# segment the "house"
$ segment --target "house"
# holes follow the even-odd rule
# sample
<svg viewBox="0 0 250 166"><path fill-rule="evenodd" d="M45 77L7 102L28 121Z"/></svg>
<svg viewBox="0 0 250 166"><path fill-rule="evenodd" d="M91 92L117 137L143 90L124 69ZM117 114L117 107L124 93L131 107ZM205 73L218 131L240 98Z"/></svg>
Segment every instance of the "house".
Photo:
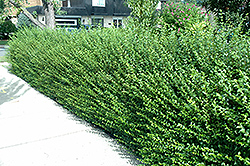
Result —
<svg viewBox="0 0 250 166"><path fill-rule="evenodd" d="M56 21L57 26L66 26L74 28L78 28L81 25L100 25L104 27L112 27L110 26L120 27L124 25L124 19L130 15L130 9L126 5L124 0L66 0L62 2L61 11L67 14L55 15ZM36 12L37 16L37 19L41 22L45 24L45 16L42 5L37 5L26 9L31 13ZM32 0L35 1L40 1L38 0Z"/></svg>

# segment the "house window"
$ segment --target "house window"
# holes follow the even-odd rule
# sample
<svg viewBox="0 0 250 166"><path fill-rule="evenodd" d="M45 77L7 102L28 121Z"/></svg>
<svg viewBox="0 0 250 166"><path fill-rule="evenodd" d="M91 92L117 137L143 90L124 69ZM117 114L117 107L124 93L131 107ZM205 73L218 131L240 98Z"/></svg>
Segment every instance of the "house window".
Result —
<svg viewBox="0 0 250 166"><path fill-rule="evenodd" d="M92 20L92 25L95 26L104 26L104 19L102 18L97 18L93 17Z"/></svg>
<svg viewBox="0 0 250 166"><path fill-rule="evenodd" d="M41 19L41 21L44 25L45 23L45 16L42 16Z"/></svg>
<svg viewBox="0 0 250 166"><path fill-rule="evenodd" d="M68 5L67 6L67 1L62 1L62 5L63 7L67 7Z"/></svg>
<svg viewBox="0 0 250 166"><path fill-rule="evenodd" d="M113 26L116 28L122 27L122 19L120 18L114 18L113 21Z"/></svg>
<svg viewBox="0 0 250 166"><path fill-rule="evenodd" d="M63 0L62 3L62 7L71 7L70 2L70 0Z"/></svg>
<svg viewBox="0 0 250 166"><path fill-rule="evenodd" d="M65 26L76 27L77 25L77 19L56 19L56 25L61 26Z"/></svg>
<svg viewBox="0 0 250 166"><path fill-rule="evenodd" d="M92 0L92 6L105 7L105 0Z"/></svg>

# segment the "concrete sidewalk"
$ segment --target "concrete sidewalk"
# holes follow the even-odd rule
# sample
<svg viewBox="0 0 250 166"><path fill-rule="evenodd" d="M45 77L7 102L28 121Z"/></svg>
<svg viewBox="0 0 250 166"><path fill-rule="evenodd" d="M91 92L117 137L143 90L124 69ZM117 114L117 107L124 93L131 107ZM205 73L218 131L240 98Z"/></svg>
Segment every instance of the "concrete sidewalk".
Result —
<svg viewBox="0 0 250 166"><path fill-rule="evenodd" d="M10 46L0 45L0 56L2 56L6 55L7 51L9 47Z"/></svg>
<svg viewBox="0 0 250 166"><path fill-rule="evenodd" d="M97 128L93 127L69 113L50 99L41 94L32 88L25 82L11 73L0 64L0 166L124 166L139 165L139 163L135 157L129 153L112 138Z"/></svg>

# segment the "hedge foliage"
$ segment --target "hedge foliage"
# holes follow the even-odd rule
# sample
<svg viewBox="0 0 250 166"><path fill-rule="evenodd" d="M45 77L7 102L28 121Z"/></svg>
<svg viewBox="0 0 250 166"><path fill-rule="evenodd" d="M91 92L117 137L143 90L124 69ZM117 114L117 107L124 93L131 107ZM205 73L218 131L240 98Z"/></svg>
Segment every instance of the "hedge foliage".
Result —
<svg viewBox="0 0 250 166"><path fill-rule="evenodd" d="M250 165L250 80L250 42L249 37L240 34L235 31L229 42L227 38L228 34L225 30L218 31L210 30L206 32L188 32L178 37L173 32L166 36L163 30L160 34L153 34L142 29L138 30L130 29L109 29L75 32L69 32L62 30L41 30L34 28L19 31L9 43L10 58L12 66L11 71L26 81L32 86L78 116L102 128L114 136L132 152L141 158L142 162L149 165Z"/></svg>

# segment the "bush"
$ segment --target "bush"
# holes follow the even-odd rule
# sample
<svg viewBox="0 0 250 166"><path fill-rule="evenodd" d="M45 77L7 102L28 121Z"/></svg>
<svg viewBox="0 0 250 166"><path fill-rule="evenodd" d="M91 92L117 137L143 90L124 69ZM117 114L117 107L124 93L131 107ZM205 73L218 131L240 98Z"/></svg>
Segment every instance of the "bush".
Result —
<svg viewBox="0 0 250 166"><path fill-rule="evenodd" d="M0 25L0 35L1 39L9 39L10 35L11 34L16 31L16 27L15 26L12 22L11 20L6 20L8 21L1 22Z"/></svg>
<svg viewBox="0 0 250 166"><path fill-rule="evenodd" d="M128 20L129 24L129 26L134 26L148 28L155 28L155 26L157 26L158 19L157 16L158 15L156 9L159 2L158 0L146 0L148 1L140 0L141 1L135 0L128 0L124 1L127 2L124 4L127 4L131 10L131 15L132 17Z"/></svg>
<svg viewBox="0 0 250 166"><path fill-rule="evenodd" d="M250 123L250 87L249 83L250 71L249 54L250 56L249 37L240 35L236 30L229 43L225 38L227 34L223 29L215 35L212 31L180 34L179 38L173 33L168 36L162 34L153 34L142 29L138 30L130 29L110 29L94 30L90 33L83 31L69 34L66 30L41 30L33 28L20 31L12 39L9 43L10 59L12 66L11 71L26 81L35 88L59 103L64 107L85 120L99 126L114 136L129 149L141 159L143 163L151 165L250 165L250 137L249 133Z"/></svg>
<svg viewBox="0 0 250 166"><path fill-rule="evenodd" d="M32 21L31 22L29 18L22 13L21 12L18 16L18 20L17 25L18 28L25 27L26 26L31 27L35 26L33 22Z"/></svg>
<svg viewBox="0 0 250 166"><path fill-rule="evenodd" d="M249 24L250 20L249 18L250 8L250 3L246 0L229 1L227 0L204 0L202 4L209 10L215 13L215 14L220 17L216 19L220 22L226 23L224 22L230 22L230 24L236 25L242 23L243 21L243 31L245 32L250 28Z"/></svg>
<svg viewBox="0 0 250 166"><path fill-rule="evenodd" d="M197 30L197 28L202 29L207 26L209 25L209 20L208 16L211 15L207 13L204 8L202 8L193 3L186 3L178 2L180 3L175 3L171 1L172 2L166 3L165 2L162 6L162 10L160 16L161 20L160 24L163 26L169 26L175 28L173 29L178 29L178 33L179 31L188 30ZM202 23L202 25L198 26L194 26L200 23Z"/></svg>

